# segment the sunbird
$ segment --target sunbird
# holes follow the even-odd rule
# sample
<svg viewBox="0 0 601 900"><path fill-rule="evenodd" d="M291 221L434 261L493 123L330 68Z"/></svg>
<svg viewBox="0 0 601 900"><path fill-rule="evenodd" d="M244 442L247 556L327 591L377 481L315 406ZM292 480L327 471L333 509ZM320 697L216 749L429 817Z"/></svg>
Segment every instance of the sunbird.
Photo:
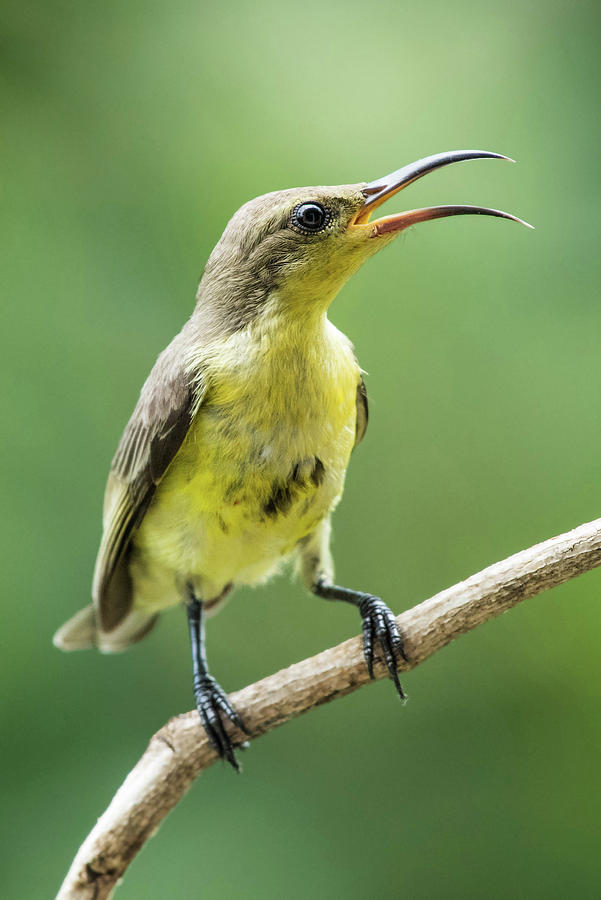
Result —
<svg viewBox="0 0 601 900"><path fill-rule="evenodd" d="M467 214L497 216L528 224L503 211L476 206L453 205L422 208L371 220L372 213L392 196L434 169L463 160L509 157L485 151L454 151L428 156L370 183L296 188L268 193L246 203L234 214L206 263L191 317L155 362L112 460L104 498L103 533L93 577L92 604L75 614L54 636L54 644L65 651L97 646L103 652L117 652L148 635L162 610L182 604L186 607L192 654L194 698L205 730L216 753L238 769L235 747L245 744L246 726L209 670L205 648L205 618L215 613L237 586L263 583L291 559L305 586L318 597L354 604L361 615L365 664L372 679L375 650L382 656L399 697L404 698L396 667L405 656L402 637L390 608L376 595L335 585L330 541L332 513L341 498L350 454L365 436L368 420L367 391L351 341L328 320L328 308L348 278L410 225L437 218ZM229 719L242 735L234 741L225 725Z"/></svg>

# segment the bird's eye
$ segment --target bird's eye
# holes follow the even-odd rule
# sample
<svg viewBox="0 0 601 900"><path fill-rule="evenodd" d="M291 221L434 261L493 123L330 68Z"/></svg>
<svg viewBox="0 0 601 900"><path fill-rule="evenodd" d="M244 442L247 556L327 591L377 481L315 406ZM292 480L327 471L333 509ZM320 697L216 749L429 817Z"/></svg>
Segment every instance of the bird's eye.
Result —
<svg viewBox="0 0 601 900"><path fill-rule="evenodd" d="M324 229L330 221L331 215L329 211L320 204L315 202L307 202L299 205L294 209L292 216L292 223L296 228L305 233L315 233Z"/></svg>

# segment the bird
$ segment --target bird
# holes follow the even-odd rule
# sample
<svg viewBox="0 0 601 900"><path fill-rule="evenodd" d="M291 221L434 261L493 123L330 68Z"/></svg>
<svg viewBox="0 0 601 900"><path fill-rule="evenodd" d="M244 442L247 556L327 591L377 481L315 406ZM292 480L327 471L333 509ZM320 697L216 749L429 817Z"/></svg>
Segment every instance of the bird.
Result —
<svg viewBox="0 0 601 900"><path fill-rule="evenodd" d="M53 637L62 651L95 647L104 652L118 652L148 635L162 611L182 605L187 612L195 703L214 752L239 770L236 748L247 746L248 729L208 667L205 643L205 620L219 610L236 587L263 583L291 560L306 589L321 598L353 604L361 616L365 664L372 679L376 653L383 658L400 699L405 696L396 670L407 654L394 614L380 597L336 584L330 543L332 514L341 497L351 452L364 438L368 422L368 401L363 375L350 340L327 318L330 304L351 275L410 226L433 219L468 214L495 216L528 224L504 211L477 206L451 205L416 209L371 220L372 213L385 201L431 171L460 161L509 157L486 151L464 150L430 155L373 182L276 190L247 202L233 215L206 263L190 319L158 358L147 379L112 460L104 497L103 532L94 572L91 603L66 622Z"/></svg>

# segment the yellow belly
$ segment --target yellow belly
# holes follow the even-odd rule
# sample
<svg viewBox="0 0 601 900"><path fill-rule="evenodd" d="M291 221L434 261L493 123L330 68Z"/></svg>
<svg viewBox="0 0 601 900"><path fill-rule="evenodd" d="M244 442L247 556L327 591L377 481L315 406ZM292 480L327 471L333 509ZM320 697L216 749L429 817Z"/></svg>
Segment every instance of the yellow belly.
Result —
<svg viewBox="0 0 601 900"><path fill-rule="evenodd" d="M219 368L213 372L207 398L196 415L187 436L165 476L135 538L131 568L136 608L159 609L181 601L183 584L192 580L206 601L219 595L227 584L253 584L270 576L308 533L334 508L342 492L346 468L355 437L356 397L359 370L348 341L328 323L327 346L308 346L309 360L271 346L253 358L252 347L234 347L221 358Z"/></svg>

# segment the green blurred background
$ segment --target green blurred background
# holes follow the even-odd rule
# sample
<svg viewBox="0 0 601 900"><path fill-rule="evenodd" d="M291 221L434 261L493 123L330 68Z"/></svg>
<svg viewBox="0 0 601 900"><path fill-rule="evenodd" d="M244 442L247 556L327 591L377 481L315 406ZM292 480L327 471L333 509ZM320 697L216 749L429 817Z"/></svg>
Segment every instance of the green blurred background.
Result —
<svg viewBox="0 0 601 900"><path fill-rule="evenodd" d="M599 4L537 1L511 7L495 2L236 2L215 8L188 2L19 2L4 4L2 100L4 131L3 338L4 436L2 709L3 715L2 896L35 900L53 896L78 846L151 736L172 714L191 708L191 675L184 614L170 612L149 639L122 656L62 655L50 645L53 630L88 600L107 465L153 359L188 317L203 264L234 209L256 194L300 184L332 184L373 179L425 154L473 146L512 155L519 165L474 161L432 175L392 202L385 212L434 203L480 203L507 209L536 224L534 233L504 221L468 217L418 226L364 268L343 291L331 310L332 321L351 336L368 377L372 417L367 439L353 459L344 499L334 519L338 580L378 593L398 612L505 556L601 514L599 171ZM118 898L260 898L591 898L601 897L599 842L601 711L599 598L601 574L593 573L523 605L465 637L404 678L411 702L400 709L390 683L379 683L289 724L252 745L240 778L220 764L208 770L131 867ZM298 585L282 578L257 591L240 591L208 630L213 671L230 691L358 633L355 611L307 597Z"/></svg>

